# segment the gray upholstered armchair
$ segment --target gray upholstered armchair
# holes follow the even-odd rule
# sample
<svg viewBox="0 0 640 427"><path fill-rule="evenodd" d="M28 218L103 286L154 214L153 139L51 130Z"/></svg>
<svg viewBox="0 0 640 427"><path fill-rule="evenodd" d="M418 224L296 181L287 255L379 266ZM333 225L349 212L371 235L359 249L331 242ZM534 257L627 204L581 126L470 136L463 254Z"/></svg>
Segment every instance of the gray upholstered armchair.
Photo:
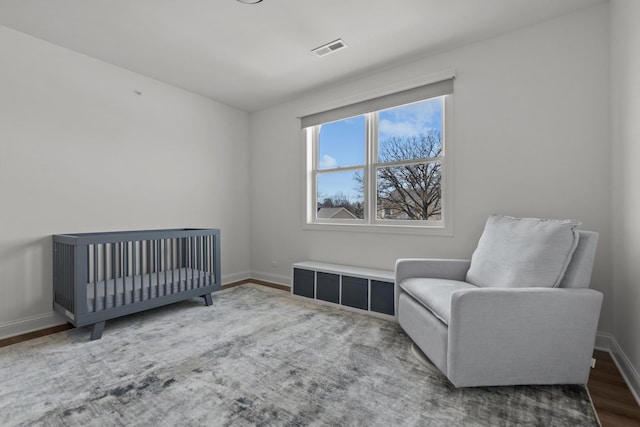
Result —
<svg viewBox="0 0 640 427"><path fill-rule="evenodd" d="M457 387L528 384L583 384L587 383L603 295L589 287L598 237L598 233L576 230L579 223L567 221L524 219L492 215L488 220L477 248L471 260L401 259L396 262L395 278L396 294L396 311L399 323L414 342L431 361Z"/></svg>

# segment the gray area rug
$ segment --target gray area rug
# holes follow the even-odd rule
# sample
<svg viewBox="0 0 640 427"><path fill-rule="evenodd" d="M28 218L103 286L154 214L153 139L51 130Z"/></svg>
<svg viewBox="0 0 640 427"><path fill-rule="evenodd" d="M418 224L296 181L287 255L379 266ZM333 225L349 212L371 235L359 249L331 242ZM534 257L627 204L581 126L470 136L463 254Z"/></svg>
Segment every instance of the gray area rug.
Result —
<svg viewBox="0 0 640 427"><path fill-rule="evenodd" d="M256 285L245 285L215 293L213 307L205 307L199 298L108 322L102 340L88 342L89 328L74 329L0 349L0 425L105 425L315 426L598 426L595 414L584 386L540 386L455 389L437 369L420 364L410 350L410 340L395 323L332 307L323 306L291 297L288 293Z"/></svg>

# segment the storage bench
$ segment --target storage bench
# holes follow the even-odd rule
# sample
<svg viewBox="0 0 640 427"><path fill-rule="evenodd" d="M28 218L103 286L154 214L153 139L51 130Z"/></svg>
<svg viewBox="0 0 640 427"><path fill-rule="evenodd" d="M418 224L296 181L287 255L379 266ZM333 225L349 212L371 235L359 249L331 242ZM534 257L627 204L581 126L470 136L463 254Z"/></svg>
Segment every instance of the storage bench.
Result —
<svg viewBox="0 0 640 427"><path fill-rule="evenodd" d="M381 270L343 265L306 261L293 264L291 293L297 296L309 298L320 302L334 304L362 311L379 316L389 318L395 318L394 271Z"/></svg>

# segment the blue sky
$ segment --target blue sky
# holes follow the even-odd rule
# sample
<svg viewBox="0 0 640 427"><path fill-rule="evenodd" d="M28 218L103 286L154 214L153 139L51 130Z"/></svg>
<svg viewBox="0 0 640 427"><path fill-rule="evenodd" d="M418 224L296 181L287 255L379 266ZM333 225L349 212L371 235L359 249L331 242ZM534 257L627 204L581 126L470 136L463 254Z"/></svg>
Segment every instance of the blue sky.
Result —
<svg viewBox="0 0 640 427"><path fill-rule="evenodd" d="M326 169L359 165L365 163L365 120L364 115L322 125L320 133L319 156L319 169ZM442 98L432 99L379 112L379 140L384 140L391 137L405 137L425 133L430 129L442 130ZM318 175L318 190L319 196L333 196L336 192L341 192L348 196L352 202L362 200L354 188L353 171Z"/></svg>

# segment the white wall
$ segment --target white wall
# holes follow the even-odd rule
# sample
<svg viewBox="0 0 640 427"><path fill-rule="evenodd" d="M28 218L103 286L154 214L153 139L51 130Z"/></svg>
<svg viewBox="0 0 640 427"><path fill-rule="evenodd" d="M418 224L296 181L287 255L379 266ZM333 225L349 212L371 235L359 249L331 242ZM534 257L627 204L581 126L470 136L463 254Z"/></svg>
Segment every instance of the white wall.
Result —
<svg viewBox="0 0 640 427"><path fill-rule="evenodd" d="M253 277L289 283L291 263L307 259L389 269L393 269L396 257L470 257L489 213L501 213L519 216L581 219L584 229L597 230L601 235L592 285L606 294L599 330L610 331L612 327L610 192L609 97L609 47L608 4L603 4L492 39L352 80L344 84L323 88L298 99L253 114L251 122L252 189L251 266ZM453 161L454 165L454 236L420 236L303 230L303 145L297 116L323 106L385 86L450 69L455 68Z"/></svg>
<svg viewBox="0 0 640 427"><path fill-rule="evenodd" d="M0 221L0 338L63 322L52 313L52 262L51 237L54 233L187 227L209 227L222 229L222 262L223 282L248 277L249 267L249 114L182 90L70 51L0 26ZM143 91L143 96L135 95L134 90Z"/></svg>
<svg viewBox="0 0 640 427"><path fill-rule="evenodd" d="M611 5L611 44L612 48L611 99L613 158L613 251L614 335L616 342L613 349L614 355L620 357L622 368L628 379L635 380L635 396L640 396L640 291L640 25L640 2L633 0L612 0Z"/></svg>

